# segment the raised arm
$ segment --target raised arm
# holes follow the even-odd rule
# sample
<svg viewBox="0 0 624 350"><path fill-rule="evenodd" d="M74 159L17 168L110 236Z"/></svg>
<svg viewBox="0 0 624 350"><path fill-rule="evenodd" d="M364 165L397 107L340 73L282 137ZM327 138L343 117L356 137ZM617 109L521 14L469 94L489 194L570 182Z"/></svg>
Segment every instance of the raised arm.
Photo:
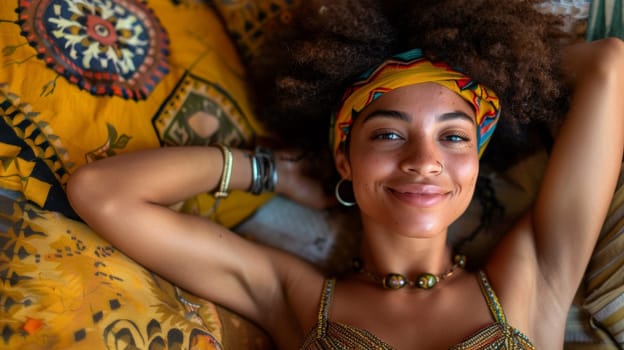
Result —
<svg viewBox="0 0 624 350"><path fill-rule="evenodd" d="M556 140L532 214L539 268L544 278L550 281L555 294L564 296L563 300L571 302L589 260L611 201L621 165L624 144L624 44L620 39L607 39L602 41L576 45L568 49L564 63L574 87L574 92L569 112Z"/></svg>
<svg viewBox="0 0 624 350"><path fill-rule="evenodd" d="M80 216L99 234L133 259L187 290L232 309L261 325L273 335L275 330L270 327L295 327L296 323L288 305L291 289L296 287L299 279L321 277L311 267L287 254L248 242L223 227L205 219L176 212L166 207L201 192L212 192L219 187L224 161L221 150L216 147L171 147L120 155L92 163L79 169L70 179L67 191L72 205ZM233 157L230 189L246 190L250 187L252 176L250 160L243 151L232 149ZM289 182L288 170L280 166L281 188ZM297 329L290 329L286 334L297 335Z"/></svg>
<svg viewBox="0 0 624 350"><path fill-rule="evenodd" d="M566 54L565 64L574 85L574 94L566 121L558 133L533 212L533 226L535 233L539 267L545 279L552 281L555 293L565 296L570 302L586 268L611 201L621 166L624 146L624 42L618 39L608 39L571 47Z"/></svg>
<svg viewBox="0 0 624 350"><path fill-rule="evenodd" d="M558 133L534 206L528 215L504 238L487 267L494 276L495 282L503 295L501 299L522 301L518 303L507 302L511 314L524 315L522 320L513 320L518 324L525 324L527 329L533 328L534 337L549 343L540 343L543 348L552 348L562 340L566 315L590 258L614 192L622 160L624 144L624 44L620 39L607 39L596 42L578 44L566 49L564 67L573 86L573 98L565 121Z"/></svg>

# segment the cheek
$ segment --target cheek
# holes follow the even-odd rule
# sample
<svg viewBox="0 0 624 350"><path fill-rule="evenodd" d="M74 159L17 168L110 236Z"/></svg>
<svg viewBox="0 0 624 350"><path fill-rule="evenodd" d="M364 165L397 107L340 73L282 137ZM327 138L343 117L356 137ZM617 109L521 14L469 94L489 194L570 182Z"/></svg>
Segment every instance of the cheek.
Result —
<svg viewBox="0 0 624 350"><path fill-rule="evenodd" d="M354 194L360 205L367 203L375 203L377 200L371 200L370 196L375 196L380 189L380 185L383 180L390 176L396 171L388 157L377 156L371 152L353 152L351 160L351 172Z"/></svg>
<svg viewBox="0 0 624 350"><path fill-rule="evenodd" d="M392 163L392 159L388 157L388 155L381 152L377 152L373 149L365 141L354 138L351 143L349 152L351 172L364 183L370 179L385 173L391 172L393 168Z"/></svg>
<svg viewBox="0 0 624 350"><path fill-rule="evenodd" d="M470 190L466 192L472 193L474 190L478 176L479 170L479 166L478 157L471 156L458 162L459 165L456 170L456 178L459 183L464 188Z"/></svg>
<svg viewBox="0 0 624 350"><path fill-rule="evenodd" d="M351 181L353 181L354 190L362 190L366 191L370 190L374 187L375 179L379 177L384 171L384 166L371 157L364 159L361 157L355 157L351 159Z"/></svg>

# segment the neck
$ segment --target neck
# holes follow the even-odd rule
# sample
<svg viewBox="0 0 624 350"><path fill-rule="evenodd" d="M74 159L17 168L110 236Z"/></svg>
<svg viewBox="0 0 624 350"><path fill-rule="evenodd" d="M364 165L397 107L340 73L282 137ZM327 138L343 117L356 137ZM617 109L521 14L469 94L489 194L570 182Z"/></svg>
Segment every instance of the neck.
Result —
<svg viewBox="0 0 624 350"><path fill-rule="evenodd" d="M447 235L446 230L430 237L424 238L416 238L411 236L365 229L365 228L360 253L368 270L376 274L399 273L408 276L412 276L426 272L437 274L447 271L452 264L452 253L446 242Z"/></svg>

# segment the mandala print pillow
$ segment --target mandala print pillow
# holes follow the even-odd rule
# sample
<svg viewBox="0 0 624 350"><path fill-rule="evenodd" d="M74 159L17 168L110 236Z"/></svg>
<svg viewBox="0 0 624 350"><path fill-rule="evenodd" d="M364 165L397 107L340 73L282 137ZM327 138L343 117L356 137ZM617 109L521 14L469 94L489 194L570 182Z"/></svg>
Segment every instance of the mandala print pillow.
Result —
<svg viewBox="0 0 624 350"><path fill-rule="evenodd" d="M245 74L235 48L212 7L207 2L196 0L3 0L0 4L0 226L0 348L22 349L183 348L212 349L221 347L268 348L268 338L248 321L210 302L189 294L141 267L108 244L81 222L68 203L64 189L70 174L84 164L121 153L148 148L188 145L206 145L218 142L250 148L264 133L254 118L246 93ZM237 192L221 203L212 219L232 227L245 218L270 197ZM210 194L201 194L174 208L202 215L210 214L214 201Z"/></svg>

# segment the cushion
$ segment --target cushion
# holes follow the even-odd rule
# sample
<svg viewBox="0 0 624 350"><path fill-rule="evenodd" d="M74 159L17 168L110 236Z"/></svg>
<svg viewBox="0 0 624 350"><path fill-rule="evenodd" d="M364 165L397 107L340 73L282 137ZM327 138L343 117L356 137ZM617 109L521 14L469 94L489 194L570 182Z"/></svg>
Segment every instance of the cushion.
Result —
<svg viewBox="0 0 624 350"><path fill-rule="evenodd" d="M1 296L0 319L1 345L13 349L87 349L122 348L152 349L156 348L219 349L223 347L247 349L270 349L268 337L248 321L219 306L190 294L138 265L101 238L86 225L55 212L44 210L28 201L18 192L0 189L0 242L3 248L0 258L0 268L3 286Z"/></svg>
<svg viewBox="0 0 624 350"><path fill-rule="evenodd" d="M263 132L254 118L245 90L244 70L231 42L211 8L202 2L179 5L169 1L158 1L148 7L140 0L127 0L102 3L88 1L77 5L61 0L35 0L0 3L0 45L4 52L0 74L0 98L3 117L0 121L3 132L0 141L1 156L20 159L5 166L6 176L0 178L1 187L22 192L27 198L45 209L57 211L69 217L76 218L65 198L63 188L70 174L82 164L120 153L153 147L183 145L202 145L220 142L243 147L252 145ZM269 197L235 193L218 208L226 226L232 226L247 216ZM212 196L204 195L189 201L183 208L203 215L212 207Z"/></svg>
<svg viewBox="0 0 624 350"><path fill-rule="evenodd" d="M246 92L245 72L234 46L214 9L208 2L120 0L112 1L25 0L0 2L0 225L0 335L0 347L37 349L108 348L186 348L211 349L224 347L258 349L270 347L267 337L253 324L228 310L189 294L141 267L108 244L80 221L68 203L64 189L70 174L84 164L118 154L147 148L226 143L233 146L250 147L265 133L254 118ZM236 226L272 196L254 196L243 192L235 192L220 204L212 218L229 227ZM200 215L208 215L215 201L210 194L200 194L174 207Z"/></svg>
<svg viewBox="0 0 624 350"><path fill-rule="evenodd" d="M238 1L220 0L214 0L213 3L223 19L229 33L233 39L244 60L248 61L259 53L260 49L267 39L276 35L283 35L283 31L287 30L288 26L292 20L292 10L298 6L302 0L242 0Z"/></svg>
<svg viewBox="0 0 624 350"><path fill-rule="evenodd" d="M624 202L624 172L620 177L620 181L609 211L598 242L589 264L585 277L583 306L591 316L591 325L609 334L611 339L615 340L620 348L624 345L624 330L621 326L624 322L624 258L622 254L624 247Z"/></svg>

